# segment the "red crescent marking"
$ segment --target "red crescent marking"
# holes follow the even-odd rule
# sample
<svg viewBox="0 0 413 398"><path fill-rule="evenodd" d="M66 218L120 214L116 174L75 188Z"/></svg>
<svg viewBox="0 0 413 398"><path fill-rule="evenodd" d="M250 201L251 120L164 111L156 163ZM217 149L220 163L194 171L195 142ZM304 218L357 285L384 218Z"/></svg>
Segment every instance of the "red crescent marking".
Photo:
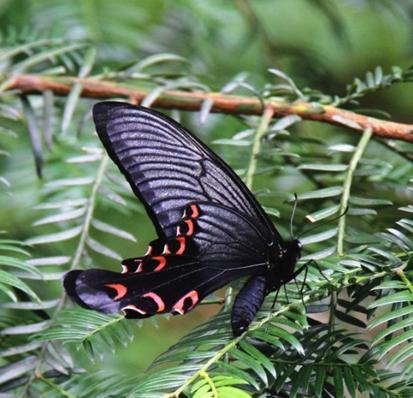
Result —
<svg viewBox="0 0 413 398"><path fill-rule="evenodd" d="M165 257L163 256L154 256L156 257L152 257L152 259L158 261L159 263L155 269L154 268L154 272L157 272L161 270L165 267L167 262Z"/></svg>
<svg viewBox="0 0 413 398"><path fill-rule="evenodd" d="M136 306L132 304L126 306L121 309L123 311L128 310L132 310L137 312L143 315L144 315L147 313Z"/></svg>
<svg viewBox="0 0 413 398"><path fill-rule="evenodd" d="M141 297L149 298L153 299L155 303L156 303L158 307L157 311L158 313L164 311L165 307L165 305L163 301L160 296L155 293L151 292L145 294Z"/></svg>
<svg viewBox="0 0 413 398"><path fill-rule="evenodd" d="M121 284L106 284L105 286L116 290L117 294L113 299L114 300L118 300L125 296L127 292L127 287Z"/></svg>
<svg viewBox="0 0 413 398"><path fill-rule="evenodd" d="M171 254L168 244L165 244L163 250L162 254L168 255Z"/></svg>
<svg viewBox="0 0 413 398"><path fill-rule="evenodd" d="M190 204L191 212L192 210L191 218L195 218L199 217L199 209L197 205L196 204L192 204L191 206Z"/></svg>
<svg viewBox="0 0 413 398"><path fill-rule="evenodd" d="M189 219L185 220L184 221L187 226L188 226L188 230L186 234L187 236L191 236L193 234L194 230L194 224L192 220L187 220Z"/></svg>
<svg viewBox="0 0 413 398"><path fill-rule="evenodd" d="M175 239L179 242L180 246L179 248L176 252L175 255L181 255L185 252L186 246L186 241L185 236L180 236Z"/></svg>
<svg viewBox="0 0 413 398"><path fill-rule="evenodd" d="M196 290L192 290L181 298L176 303L173 307L173 311L174 311L182 315L183 314L185 313L184 307L184 303L187 298L190 298L192 302L191 306L186 311L190 311L197 303L199 299L198 294Z"/></svg>

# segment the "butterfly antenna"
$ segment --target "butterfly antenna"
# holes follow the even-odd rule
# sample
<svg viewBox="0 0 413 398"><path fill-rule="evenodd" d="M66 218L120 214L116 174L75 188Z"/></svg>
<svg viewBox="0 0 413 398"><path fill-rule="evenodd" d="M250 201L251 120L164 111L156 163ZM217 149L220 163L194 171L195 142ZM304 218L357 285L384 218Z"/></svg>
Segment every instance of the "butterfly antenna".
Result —
<svg viewBox="0 0 413 398"><path fill-rule="evenodd" d="M293 222L295 217L296 207L297 209L298 198L296 193L294 193L294 202L292 214L290 220L290 237L292 241L294 239L293 228Z"/></svg>
<svg viewBox="0 0 413 398"><path fill-rule="evenodd" d="M337 220L346 215L349 209L348 205L345 210L342 213L330 220L326 220L326 221L309 229L304 231L300 234L298 235L297 239L298 239L304 235L302 234L305 234L313 231L327 224L329 224Z"/></svg>

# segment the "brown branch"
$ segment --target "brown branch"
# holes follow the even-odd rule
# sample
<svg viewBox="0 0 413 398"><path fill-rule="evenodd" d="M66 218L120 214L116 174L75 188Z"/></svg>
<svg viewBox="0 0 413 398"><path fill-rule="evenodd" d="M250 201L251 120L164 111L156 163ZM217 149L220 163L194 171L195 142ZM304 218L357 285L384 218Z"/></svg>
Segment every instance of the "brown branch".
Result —
<svg viewBox="0 0 413 398"><path fill-rule="evenodd" d="M287 115L297 115L307 120L314 120L348 128L354 131L361 132L368 128L372 129L374 136L413 142L413 125L393 122L378 119L328 105L320 105L301 101L289 102L271 99L265 101L265 106L273 109L274 117L281 117ZM32 75L14 75L3 86L3 90L17 90L24 93L39 93L49 90L59 95L67 95L75 83L79 83L83 86L81 96L90 98L105 99L120 97L126 98L135 103L141 102L148 94L148 90L135 87L125 84L89 78L63 77ZM216 93L173 91L163 91L152 104L155 107L171 109L177 109L193 111L199 110L205 100L213 100L213 105L211 111L218 113L261 115L263 111L263 103L257 98Z"/></svg>

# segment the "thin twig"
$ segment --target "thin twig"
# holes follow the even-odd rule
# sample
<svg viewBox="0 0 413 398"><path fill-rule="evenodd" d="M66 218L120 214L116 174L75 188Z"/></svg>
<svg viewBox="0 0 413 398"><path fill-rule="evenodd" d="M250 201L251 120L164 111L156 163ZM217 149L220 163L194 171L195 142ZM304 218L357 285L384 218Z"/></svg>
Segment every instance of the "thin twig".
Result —
<svg viewBox="0 0 413 398"><path fill-rule="evenodd" d="M259 125L255 134L254 140L253 144L249 163L245 179L245 183L248 188L252 190L253 178L256 170L257 158L260 152L262 139L267 130L273 116L274 112L273 108L269 107L265 109L263 114Z"/></svg>
<svg viewBox="0 0 413 398"><path fill-rule="evenodd" d="M328 105L324 105L302 101L289 102L277 99L270 99L265 101L265 107L272 108L274 117L281 117L287 115L297 115L304 119L318 121L342 127L361 133L370 127L375 136L401 140L413 142L413 125L393 122L378 119ZM85 97L99 99L126 98L133 103L139 103L149 94L149 90L115 82L101 80L91 77L86 78L46 76L22 74L8 77L2 87L3 91L18 90L23 93L41 93L49 89L58 95L68 96L74 84L79 84L83 87L80 96ZM221 93L209 92L163 91L154 101L152 105L161 108L194 111L200 110L206 100L213 100L211 112L219 113L261 115L263 111L262 101L254 97L227 95Z"/></svg>
<svg viewBox="0 0 413 398"><path fill-rule="evenodd" d="M353 179L353 176L360 159L365 150L372 135L372 129L366 129L362 136L356 149L350 161L346 176L344 181L342 194L340 204L339 211L342 215L339 220L338 224L337 243L337 254L340 256L344 256L344 241L346 221L346 214L344 214L348 206L350 195L350 191ZM336 308L338 296L337 292L333 291L330 298L329 330L331 335L335 321L336 313Z"/></svg>
<svg viewBox="0 0 413 398"><path fill-rule="evenodd" d="M352 183L354 173L361 157L365 150L370 139L372 135L372 129L366 129L362 136L356 149L351 159L349 166L343 186L343 192L341 198L340 207L340 211L343 215L339 220L338 226L337 243L337 253L340 257L344 255L344 240L346 220L346 216L347 215L343 214L346 210L348 206L348 202L350 197L350 191Z"/></svg>

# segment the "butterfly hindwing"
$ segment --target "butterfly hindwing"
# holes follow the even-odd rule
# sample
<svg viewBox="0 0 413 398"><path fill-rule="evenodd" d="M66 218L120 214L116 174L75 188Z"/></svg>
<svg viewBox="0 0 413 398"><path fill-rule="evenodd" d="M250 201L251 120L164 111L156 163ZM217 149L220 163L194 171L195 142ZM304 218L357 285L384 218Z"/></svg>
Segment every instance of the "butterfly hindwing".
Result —
<svg viewBox="0 0 413 398"><path fill-rule="evenodd" d="M174 314L183 314L191 310L204 298L219 288L242 275L238 270L215 270L181 256L173 267L166 268L160 272L134 273L118 273L96 269L92 269L81 272L75 271L68 273L65 279L66 290L76 302L84 307L105 313L112 313L124 311L129 318L142 318L161 313L170 312Z"/></svg>
<svg viewBox="0 0 413 398"><path fill-rule="evenodd" d="M177 314L183 314L191 310L204 298L215 290L240 277L264 270L266 266L265 251L266 246L260 238L259 232L249 221L238 216L232 209L206 203L188 205L184 210L181 219L176 225L176 237L165 242L160 239L151 242L145 256L122 261L123 272L119 273L95 269L82 272L73 271L65 277L65 286L68 294L84 307L107 313L125 311L128 317L142 318L159 313L171 312ZM247 246L246 241L251 245L252 249Z"/></svg>
<svg viewBox="0 0 413 398"><path fill-rule="evenodd" d="M231 322L234 336L237 336L245 332L252 321L263 302L266 294L267 283L266 278L262 275L258 275L250 278L241 289L236 297L232 310L231 317Z"/></svg>

